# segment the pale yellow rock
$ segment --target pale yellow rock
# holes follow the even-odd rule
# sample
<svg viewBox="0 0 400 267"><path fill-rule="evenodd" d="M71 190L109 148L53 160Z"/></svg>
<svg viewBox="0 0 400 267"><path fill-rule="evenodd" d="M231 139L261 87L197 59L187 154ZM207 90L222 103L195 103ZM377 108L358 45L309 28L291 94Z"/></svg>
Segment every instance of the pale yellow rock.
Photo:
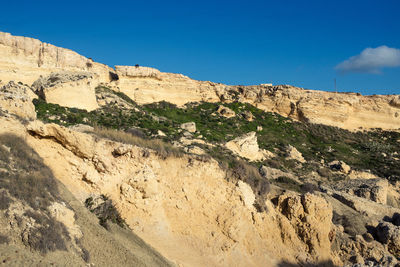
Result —
<svg viewBox="0 0 400 267"><path fill-rule="evenodd" d="M265 156L269 154L268 153L261 150L259 148L257 141L256 133L254 132L250 132L242 136L238 137L233 140L230 141L225 144L226 148L230 150L234 153L240 156L248 159L252 161L256 161L265 159Z"/></svg>
<svg viewBox="0 0 400 267"><path fill-rule="evenodd" d="M16 81L20 81L27 84L31 84L40 77L40 75L46 76L52 72L56 72L61 70L80 71L90 71L103 80L110 81L109 72L114 70L103 64L97 63L68 49L57 47L53 45L42 42L36 39L19 36L14 36L8 33L0 32L0 80L7 82L12 80Z"/></svg>
<svg viewBox="0 0 400 267"><path fill-rule="evenodd" d="M0 32L0 79L3 83L13 80L31 84L42 75L45 76L61 70L76 71L87 71L94 75L95 83L107 83L111 87L126 94L139 104L144 104L161 101L166 101L181 106L190 102L217 102L224 101L228 102L236 100L252 104L263 110L279 113L281 115L298 120L335 126L351 130L367 129L371 128L394 129L400 129L400 108L398 95L384 95L364 96L353 93L337 93L303 89L287 85L281 85L275 86L266 84L255 86L232 86L206 81L197 81L181 74L165 73L152 68L129 66L116 66L116 72L111 68L103 64L97 63L70 50L47 44L31 38L15 36ZM61 97L53 101L62 101Z"/></svg>
<svg viewBox="0 0 400 267"><path fill-rule="evenodd" d="M92 74L85 72L56 72L49 75L50 76L42 77L34 82L32 86L36 89L37 93L43 97L48 103L54 103L62 106L75 108L86 109L87 111L91 111L99 107L96 98L95 91L98 81L94 80Z"/></svg>
<svg viewBox="0 0 400 267"><path fill-rule="evenodd" d="M74 211L68 208L63 204L57 202L53 202L48 208L50 212L51 216L52 216L58 221L64 224L66 227L68 231L70 236L73 240L76 239L80 239L83 235L81 231L79 226L75 224L75 215Z"/></svg>
<svg viewBox="0 0 400 267"><path fill-rule="evenodd" d="M180 128L186 130L191 133L197 132L196 131L196 124L193 122L186 122L188 123L184 123L180 125Z"/></svg>
<svg viewBox="0 0 400 267"><path fill-rule="evenodd" d="M246 207L251 210L254 210L254 206L253 205L255 201L255 196L253 191L249 185L241 181L238 181L238 187L242 195L242 199Z"/></svg>
<svg viewBox="0 0 400 267"><path fill-rule="evenodd" d="M1 87L0 88L0 109L7 113L14 114L22 118L30 120L35 119L36 115L35 108L32 102L33 98L34 98L34 94L31 89L27 86L19 84L13 82L9 82L9 83Z"/></svg>
<svg viewBox="0 0 400 267"><path fill-rule="evenodd" d="M51 124L28 125L29 132L24 130L24 126L14 119L0 117L2 125L0 134L16 130L43 159L45 164L49 166L57 178L83 203L89 196L105 194L112 200L131 229L166 257L185 266L275 266L282 261L296 263L300 256L310 262L320 262L329 251L324 241L328 238L325 229L330 226L325 219L329 208L317 198L304 196L304 213L311 216L307 221L308 228L294 224L267 199L266 204L268 212L259 213L249 208L252 198L249 189L247 192L226 180L226 174L213 159L206 161L188 157L160 159L155 152L150 151L144 158L142 148L133 146L128 154L116 157L112 154L121 144L102 139L96 139L89 135ZM311 228L309 236L305 237L300 233ZM90 181L81 177L90 171ZM326 228L320 229L321 223ZM104 164L103 168L98 167Z"/></svg>
<svg viewBox="0 0 400 267"><path fill-rule="evenodd" d="M306 161L303 157L301 153L294 147L290 145L289 145L286 150L287 155L286 159L292 159L298 161L302 163L305 163Z"/></svg>
<svg viewBox="0 0 400 267"><path fill-rule="evenodd" d="M229 108L222 105L220 105L217 110L217 111L220 115L225 117L228 118L234 117L237 114L234 111Z"/></svg>

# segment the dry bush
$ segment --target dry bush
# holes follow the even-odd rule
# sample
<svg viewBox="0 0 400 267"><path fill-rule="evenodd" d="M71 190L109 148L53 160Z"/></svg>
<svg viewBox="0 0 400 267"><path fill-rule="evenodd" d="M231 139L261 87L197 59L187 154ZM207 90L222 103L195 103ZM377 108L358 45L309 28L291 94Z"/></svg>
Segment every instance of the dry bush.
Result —
<svg viewBox="0 0 400 267"><path fill-rule="evenodd" d="M3 244L8 244L9 240L8 237L1 234L0 235L0 245Z"/></svg>
<svg viewBox="0 0 400 267"><path fill-rule="evenodd" d="M184 153L179 149L161 140L157 139L147 139L137 136L131 134L123 131L104 128L96 127L93 132L95 134L101 137L112 140L114 141L137 146L150 149L155 151L160 157L164 159L168 157L181 157Z"/></svg>
<svg viewBox="0 0 400 267"><path fill-rule="evenodd" d="M7 194L6 191L2 191L1 193L0 191L0 210L4 210L8 209L10 205L12 202L12 201Z"/></svg>
<svg viewBox="0 0 400 267"><path fill-rule="evenodd" d="M27 236L23 236L23 240L24 244L43 253L56 250L66 250L65 240L69 240L69 236L64 225L52 218L48 210L48 206L55 201L61 201L58 190L58 186L52 172L43 162L39 155L31 148L27 145L23 139L17 136L9 134L0 135L0 162L7 162L8 171L0 176L0 186L3 190L0 196L1 209L8 208L10 200L9 195L18 200L34 211L27 211L24 215L30 217L36 221L37 225L30 230ZM9 152L6 147L10 148ZM7 191L8 195L4 192Z"/></svg>
<svg viewBox="0 0 400 267"><path fill-rule="evenodd" d="M37 212L27 211L23 215L33 218L40 227L35 227L30 230L28 234L26 239L23 240L25 244L34 249L42 253L46 253L50 251L63 250L67 250L65 240L69 240L69 234L64 224L41 212Z"/></svg>

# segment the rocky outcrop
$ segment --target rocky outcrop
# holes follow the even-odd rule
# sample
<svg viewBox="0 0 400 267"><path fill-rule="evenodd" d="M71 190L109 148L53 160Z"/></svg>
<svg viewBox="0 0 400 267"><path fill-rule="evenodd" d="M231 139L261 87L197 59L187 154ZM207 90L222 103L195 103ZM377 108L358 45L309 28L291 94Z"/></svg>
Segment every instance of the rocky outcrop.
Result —
<svg viewBox="0 0 400 267"><path fill-rule="evenodd" d="M394 255L399 258L400 254L400 227L392 224L388 222L380 222L376 229L377 236L379 241L384 244L388 246L388 250Z"/></svg>
<svg viewBox="0 0 400 267"><path fill-rule="evenodd" d="M114 71L107 66L96 62L68 49L62 48L31 38L18 36L14 36L8 33L0 32L0 80L7 81L12 80L30 84L37 80L41 75L45 76L53 72L57 72L62 70L77 71L87 71L91 72L103 80L109 81L109 73Z"/></svg>
<svg viewBox="0 0 400 267"><path fill-rule="evenodd" d="M217 113L224 117L229 118L236 116L236 113L232 110L229 108L222 105L220 105L217 110Z"/></svg>
<svg viewBox="0 0 400 267"><path fill-rule="evenodd" d="M381 95L365 96L353 93L337 93L309 90L287 85L274 86L270 84L264 84L256 86L232 86L206 81L197 81L181 74L164 73L152 68L131 66L116 66L116 71L103 64L97 63L70 50L47 44L31 38L15 36L0 32L0 80L7 82L11 80L18 81L30 84L41 76L46 76L53 72L58 72L62 70L75 71L86 71L92 73L95 83L109 83L110 87L122 92L138 103L143 104L161 101L166 101L181 106L187 103L204 101L211 102L223 102L240 101L252 104L266 111L276 112L284 116L306 122L326 124L352 130L363 128L400 129L400 117L399 96L385 96Z"/></svg>
<svg viewBox="0 0 400 267"><path fill-rule="evenodd" d="M342 181L333 185L333 189L340 191L360 197L382 204L386 204L387 200L388 190L389 184L387 180L381 179L351 179L349 180Z"/></svg>
<svg viewBox="0 0 400 267"><path fill-rule="evenodd" d="M328 202L320 197L309 193L301 196L290 194L286 194L279 196L277 205L279 210L285 215L293 226L299 236L308 247L308 251L313 255L317 256L321 261L330 259L331 243L329 239L332 229L332 208Z"/></svg>
<svg viewBox="0 0 400 267"><path fill-rule="evenodd" d="M22 84L17 84L14 82L10 82L0 88L0 110L4 110L2 111L13 114L25 119L31 120L36 118L35 108L32 102L33 98L37 97L33 92L30 87Z"/></svg>
<svg viewBox="0 0 400 267"><path fill-rule="evenodd" d="M188 123L184 123L180 125L181 129L185 130L191 133L197 132L196 131L196 126L195 122L186 122Z"/></svg>
<svg viewBox="0 0 400 267"><path fill-rule="evenodd" d="M351 167L344 162L336 160L331 162L327 165L333 170L343 172L344 174L348 174L350 172L351 168Z"/></svg>
<svg viewBox="0 0 400 267"><path fill-rule="evenodd" d="M294 147L290 145L288 145L286 149L286 159L289 160L295 160L301 163L307 162L306 161L300 152Z"/></svg>
<svg viewBox="0 0 400 267"><path fill-rule="evenodd" d="M115 66L116 74L122 77L124 77L123 76L131 78L149 78L160 79L160 71L154 68L137 66Z"/></svg>
<svg viewBox="0 0 400 267"><path fill-rule="evenodd" d="M32 86L38 95L40 95L46 102L51 103L58 104L62 106L84 109L91 111L99 107L96 100L95 89L97 84L93 79L92 74L87 72L67 72L62 72L52 73L48 76L40 78L34 82Z"/></svg>
<svg viewBox="0 0 400 267"><path fill-rule="evenodd" d="M226 148L230 150L235 154L253 161L263 160L274 156L273 153L266 150L261 150L258 145L256 134L255 132L250 132L246 134L238 137L230 141L225 144Z"/></svg>
<svg viewBox="0 0 400 267"><path fill-rule="evenodd" d="M117 143L52 124L30 123L27 127L28 133L23 131L24 126L14 121L4 120L0 132L14 131L19 124L18 131L39 154L50 167L55 176L82 202L92 195L107 195L115 204L128 225L147 242L176 263L191 266L232 266L273 266L282 260L293 263L300 262L319 262L331 259L329 245L325 241L329 240L328 221L330 209L321 198L310 194L304 196L282 195L278 209L268 200L264 201L268 212L259 212L254 208L255 194L250 186L242 181L235 183L227 182L225 173L216 161L200 159L190 156L178 158L170 157L162 159L153 151L135 146ZM50 207L51 213L61 221L69 219L72 224L66 224L75 235L80 235L74 224L69 212L59 205ZM298 200L286 201L284 199L297 199L301 202L302 212L296 213ZM295 216L304 216L298 220Z"/></svg>

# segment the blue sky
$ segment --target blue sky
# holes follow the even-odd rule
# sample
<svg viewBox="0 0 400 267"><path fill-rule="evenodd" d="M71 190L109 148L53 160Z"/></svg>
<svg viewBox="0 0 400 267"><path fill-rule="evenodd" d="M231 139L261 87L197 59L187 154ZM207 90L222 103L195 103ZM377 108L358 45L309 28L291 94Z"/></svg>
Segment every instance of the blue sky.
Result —
<svg viewBox="0 0 400 267"><path fill-rule="evenodd" d="M198 1L100 1L28 1L20 0L1 4L0 31L37 38L55 45L71 49L95 60L110 65L134 65L151 66L166 72L182 73L198 80L247 85L271 82L275 84L289 84L306 88L332 91L336 77L339 91L351 91L366 94L400 94L400 49L400 1L377 1L364 0L330 1L326 0L280 1L210 1L206 0ZM387 46L377 50L368 50L360 55L365 48L375 48ZM345 63L337 65L352 57L356 57Z"/></svg>

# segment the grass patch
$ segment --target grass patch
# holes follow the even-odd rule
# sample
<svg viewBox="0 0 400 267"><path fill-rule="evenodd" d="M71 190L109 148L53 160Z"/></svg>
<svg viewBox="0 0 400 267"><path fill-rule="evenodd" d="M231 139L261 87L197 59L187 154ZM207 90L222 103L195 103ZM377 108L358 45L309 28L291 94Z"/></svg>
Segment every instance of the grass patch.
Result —
<svg viewBox="0 0 400 267"><path fill-rule="evenodd" d="M183 151L159 139L147 139L122 131L112 129L102 128L97 128L94 129L93 133L101 137L109 139L114 141L146 148L153 150L162 158L166 158L171 156L176 157L181 157L184 153Z"/></svg>

